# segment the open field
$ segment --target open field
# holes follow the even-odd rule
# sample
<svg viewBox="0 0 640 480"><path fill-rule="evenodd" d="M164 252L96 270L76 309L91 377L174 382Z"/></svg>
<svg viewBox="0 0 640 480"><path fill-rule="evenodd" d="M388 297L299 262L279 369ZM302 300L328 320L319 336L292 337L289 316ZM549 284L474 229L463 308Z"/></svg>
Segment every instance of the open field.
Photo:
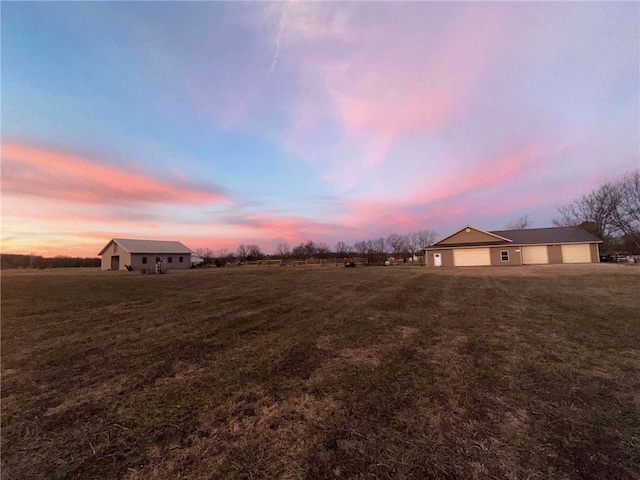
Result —
<svg viewBox="0 0 640 480"><path fill-rule="evenodd" d="M2 479L338 478L441 479L640 479L640 268L621 265L595 265L427 270L421 267L365 268L237 268L174 272L161 276L87 270L2 273Z"/></svg>

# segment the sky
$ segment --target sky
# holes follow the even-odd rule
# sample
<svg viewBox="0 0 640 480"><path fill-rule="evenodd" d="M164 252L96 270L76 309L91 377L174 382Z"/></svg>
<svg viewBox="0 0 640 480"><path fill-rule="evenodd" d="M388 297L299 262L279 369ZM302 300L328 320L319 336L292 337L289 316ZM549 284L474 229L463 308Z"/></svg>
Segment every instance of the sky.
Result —
<svg viewBox="0 0 640 480"><path fill-rule="evenodd" d="M46 255L95 256L111 238L178 240L191 248L234 249L241 243L260 245L264 253L273 253L278 243L325 242L327 246L428 229L445 236L469 224L485 230L497 230L526 214L534 227L549 227L559 207L640 165L640 2L1 2L1 150L2 252Z"/></svg>

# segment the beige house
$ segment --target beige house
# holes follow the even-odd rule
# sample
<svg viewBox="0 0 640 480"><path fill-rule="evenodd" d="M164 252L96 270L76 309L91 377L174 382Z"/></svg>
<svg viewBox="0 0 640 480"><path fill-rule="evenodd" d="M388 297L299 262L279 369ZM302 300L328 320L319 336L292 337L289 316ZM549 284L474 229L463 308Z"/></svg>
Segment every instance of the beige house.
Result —
<svg viewBox="0 0 640 480"><path fill-rule="evenodd" d="M180 242L174 241L141 240L127 239L113 239L98 253L102 257L101 270L126 270L128 265L135 270L140 270L144 269L153 270L158 262L162 261L166 269L186 269L191 267L191 250Z"/></svg>
<svg viewBox="0 0 640 480"><path fill-rule="evenodd" d="M490 232L467 226L437 242L425 250L425 263L427 267L478 266L501 266L576 263L599 263L599 239L588 232L578 227L564 227L495 231Z"/></svg>

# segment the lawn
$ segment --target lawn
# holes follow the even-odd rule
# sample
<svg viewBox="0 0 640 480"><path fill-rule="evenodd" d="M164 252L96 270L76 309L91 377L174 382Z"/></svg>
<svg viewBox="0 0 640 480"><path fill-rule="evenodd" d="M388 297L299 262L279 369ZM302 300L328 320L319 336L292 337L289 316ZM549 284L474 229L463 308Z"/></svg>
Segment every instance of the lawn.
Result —
<svg viewBox="0 0 640 480"><path fill-rule="evenodd" d="M2 272L2 479L344 478L415 479L640 479L640 267L601 265L426 270L420 267L310 268L249 267L173 272L160 276L86 269L33 272Z"/></svg>

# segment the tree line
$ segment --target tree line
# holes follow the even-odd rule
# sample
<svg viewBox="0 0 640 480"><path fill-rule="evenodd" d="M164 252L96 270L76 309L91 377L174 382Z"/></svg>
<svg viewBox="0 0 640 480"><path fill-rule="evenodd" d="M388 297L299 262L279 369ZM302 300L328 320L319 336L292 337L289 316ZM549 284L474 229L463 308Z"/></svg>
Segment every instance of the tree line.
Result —
<svg viewBox="0 0 640 480"><path fill-rule="evenodd" d="M28 269L63 268L76 267L100 267L101 263L101 258L58 256L49 258L41 256L33 255L7 254L3 254L0 258L0 267L2 270L23 268Z"/></svg>
<svg viewBox="0 0 640 480"><path fill-rule="evenodd" d="M200 248L195 251L196 255L202 258L205 266L213 265L222 266L230 263L261 260L267 258L277 259L346 258L357 256L366 258L370 264L382 262L391 256L397 259L406 259L417 255L421 255L423 250L434 243L438 233L431 230L421 230L403 235L394 233L384 237L358 241L351 245L341 241L336 243L332 250L326 243L309 240L292 247L287 242L279 243L273 253L269 255L265 254L257 244L240 244L234 252L224 248L215 251L209 248Z"/></svg>

